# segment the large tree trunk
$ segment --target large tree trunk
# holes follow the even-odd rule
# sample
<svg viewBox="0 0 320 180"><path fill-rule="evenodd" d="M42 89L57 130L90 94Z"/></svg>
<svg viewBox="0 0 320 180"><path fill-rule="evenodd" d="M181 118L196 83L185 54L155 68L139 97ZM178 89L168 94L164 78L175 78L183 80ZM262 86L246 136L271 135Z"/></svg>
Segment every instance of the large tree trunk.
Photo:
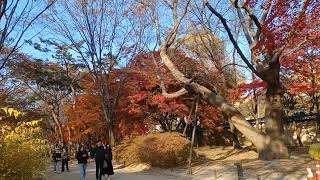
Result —
<svg viewBox="0 0 320 180"><path fill-rule="evenodd" d="M268 135L264 135L259 132L247 122L240 112L236 108L230 104L226 102L226 101L223 97L203 86L199 84L194 82L190 82L190 79L187 78L178 70L170 59L167 53L167 47L162 47L161 52L160 50L160 55L164 63L171 72L174 77L178 80L186 84L185 89L190 92L196 93L201 95L201 98L208 102L211 105L216 107L224 113L230 118L231 123L233 123L235 127L255 145L259 154L259 158L265 160L277 159L282 158L288 158L288 150L284 143L278 139L274 139Z"/></svg>
<svg viewBox="0 0 320 180"><path fill-rule="evenodd" d="M284 143L280 140L278 139L274 139L270 136L268 135L264 135L258 132L255 128L250 125L236 108L229 104L220 96L213 93L211 93L208 98L207 100L210 104L215 106L229 115L231 121L237 129L253 143L256 147L259 154L259 159L266 160L278 159L283 158L288 158L288 150Z"/></svg>
<svg viewBox="0 0 320 180"><path fill-rule="evenodd" d="M274 87L268 87L266 94L265 108L266 128L266 134L273 138L283 138L283 132L282 113L282 109L283 109L282 105L281 96Z"/></svg>
<svg viewBox="0 0 320 180"><path fill-rule="evenodd" d="M59 134L59 138L60 142L63 142L64 144L64 135L61 122L59 121L58 117L54 111L52 109L52 116L56 125L58 129Z"/></svg>
<svg viewBox="0 0 320 180"><path fill-rule="evenodd" d="M284 143L278 139L274 139L268 135L264 135L259 132L247 122L240 112L232 105L226 101L223 97L203 86L195 82L192 82L192 79L187 78L174 64L170 58L167 52L169 48L173 43L177 35L177 33L181 21L186 14L188 5L186 6L182 15L181 19L178 19L176 10L177 2L173 3L173 12L174 26L171 32L167 38L164 44L161 46L160 55L163 62L168 69L175 78L177 80L185 84L184 90L190 93L194 93L201 96L202 99L206 101L211 105L216 107L224 113L230 118L231 123L256 146L260 159L269 160L273 159L286 158L288 157L288 150ZM206 2L205 4L208 6L211 11L215 13L215 15L219 17L226 27L226 20L219 14ZM276 75L273 79L279 79L277 74L273 73L272 75ZM249 63L251 69L256 71L252 65ZM247 61L248 61L243 54L239 54ZM280 68L279 63L276 63L276 68ZM230 29L226 29L230 35L231 34ZM280 69L274 69L272 70L278 71ZM240 49L237 45L236 49Z"/></svg>
<svg viewBox="0 0 320 180"><path fill-rule="evenodd" d="M280 88L274 85L269 85L267 89L265 105L266 105L265 109L266 127L266 134L273 138L283 142L287 145L292 145L292 140L289 136L287 128L284 128L285 125L283 121L283 106L281 96L282 98L282 92Z"/></svg>
<svg viewBox="0 0 320 180"><path fill-rule="evenodd" d="M234 149L242 149L242 148L239 141L238 136L238 132L237 130L231 122L229 119L229 121L230 129L232 133L232 135L233 145Z"/></svg>
<svg viewBox="0 0 320 180"><path fill-rule="evenodd" d="M113 126L112 123L109 127L109 131L108 129L109 133L109 142L112 147L115 145L115 135Z"/></svg>
<svg viewBox="0 0 320 180"><path fill-rule="evenodd" d="M230 104L221 96L202 86L197 83L192 82L185 87L189 90L187 91L192 91L201 95L202 99L206 100L209 104L216 107L223 112L227 114L230 119L231 123L233 123L235 127L255 145L259 154L259 159L266 160L278 159L285 158L289 158L288 150L283 141L277 138L275 139L268 135L264 135L259 132L247 122L243 116L234 106Z"/></svg>
<svg viewBox="0 0 320 180"><path fill-rule="evenodd" d="M104 103L102 101L102 107L104 115L104 117L108 125L108 132L109 144L112 146L116 145L115 144L114 125L112 120L108 113L107 109Z"/></svg>

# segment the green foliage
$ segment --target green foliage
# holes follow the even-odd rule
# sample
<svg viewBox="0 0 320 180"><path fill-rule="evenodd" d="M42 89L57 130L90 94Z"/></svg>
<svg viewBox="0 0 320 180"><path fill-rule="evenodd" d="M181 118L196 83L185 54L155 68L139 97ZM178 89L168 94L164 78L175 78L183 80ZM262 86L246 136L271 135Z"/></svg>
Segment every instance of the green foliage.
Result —
<svg viewBox="0 0 320 180"><path fill-rule="evenodd" d="M137 138L125 141L120 145L114 148L114 157L116 161L120 162L124 162L128 165L129 164L135 164L144 163L149 164L154 167L162 167L166 168L184 164L187 160L189 155L190 145L190 141L183 137L177 133L160 133L158 134L151 134L144 136L137 137Z"/></svg>
<svg viewBox="0 0 320 180"><path fill-rule="evenodd" d="M32 85L36 84L37 85L47 91L69 91L69 87L72 80L68 76L66 71L62 67L57 64L52 63L43 61L38 59L39 60L32 61L34 60L26 60L19 62L16 63L11 69L13 74L15 74L17 80L18 79L29 83Z"/></svg>
<svg viewBox="0 0 320 180"><path fill-rule="evenodd" d="M320 160L320 143L315 143L317 144L312 144L309 149L309 152L308 153L311 158L318 160Z"/></svg>
<svg viewBox="0 0 320 180"><path fill-rule="evenodd" d="M18 123L16 126L10 125L1 124L0 133L0 179L29 179L27 180L39 179L44 171L45 171L47 166L48 160L47 152L49 152L49 147L47 141L43 138L42 131L39 125L40 120L33 120L33 121ZM13 113L10 115L15 116Z"/></svg>

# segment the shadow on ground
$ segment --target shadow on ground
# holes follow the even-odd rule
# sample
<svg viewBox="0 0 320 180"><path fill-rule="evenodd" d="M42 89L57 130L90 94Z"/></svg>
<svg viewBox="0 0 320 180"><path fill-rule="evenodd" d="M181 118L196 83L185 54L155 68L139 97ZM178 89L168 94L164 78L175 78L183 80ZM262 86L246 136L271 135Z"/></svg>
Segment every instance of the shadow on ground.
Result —
<svg viewBox="0 0 320 180"><path fill-rule="evenodd" d="M237 170L234 163L241 162L243 169L245 179L251 180L249 179L255 180L259 178L265 180L301 180L306 180L305 166L309 163L311 164L314 172L315 165L315 161L311 160L305 153L295 152L291 152L291 158L287 159L268 161L262 161L257 159L257 152L247 148L240 150L234 150L230 147L223 148L219 147L208 147L196 149L198 157L193 163L192 171L194 175L187 175L188 170L187 166L175 168L167 169L153 168L151 169L143 165L126 167L116 166L115 174L112 178L112 180L171 180L175 179L180 180L211 180L215 179L222 180L228 180L237 179ZM76 164L72 164L71 167L71 171L60 174L55 174L51 172L48 173L48 180L79 180L79 171ZM95 170L94 163L90 162L88 168L88 174L86 179L91 180L95 180Z"/></svg>

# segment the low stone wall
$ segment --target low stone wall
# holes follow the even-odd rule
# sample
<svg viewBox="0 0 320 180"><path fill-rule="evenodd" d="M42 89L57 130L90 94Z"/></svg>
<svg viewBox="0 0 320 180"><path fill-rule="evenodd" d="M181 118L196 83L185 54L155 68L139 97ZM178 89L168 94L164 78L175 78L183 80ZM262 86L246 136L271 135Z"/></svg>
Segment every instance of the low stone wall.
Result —
<svg viewBox="0 0 320 180"><path fill-rule="evenodd" d="M320 142L319 132L317 137L317 131L320 131L318 130L316 121L304 121L306 122L294 123L289 123L287 126L285 133L291 145L297 145L299 146L298 136L300 136L301 141L303 145L309 145L316 142ZM259 125L259 129L265 130L265 124L261 124L263 125Z"/></svg>
<svg viewBox="0 0 320 180"><path fill-rule="evenodd" d="M317 128L317 124L316 121L308 121L310 122L305 122L294 124L289 124L288 127L289 131L288 129L289 135L291 135L293 139L293 140L297 141L299 133L299 128L301 129L300 136L303 145L309 145L316 142L320 142L320 137L318 132L317 134L317 130L319 133L319 128Z"/></svg>

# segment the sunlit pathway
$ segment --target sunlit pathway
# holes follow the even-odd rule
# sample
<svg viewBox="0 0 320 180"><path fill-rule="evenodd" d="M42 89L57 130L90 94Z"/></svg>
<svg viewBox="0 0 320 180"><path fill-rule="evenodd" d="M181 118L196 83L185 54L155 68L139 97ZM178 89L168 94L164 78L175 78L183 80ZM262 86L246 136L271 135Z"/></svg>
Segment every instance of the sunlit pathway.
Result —
<svg viewBox="0 0 320 180"><path fill-rule="evenodd" d="M215 175L214 171L217 170L217 179L222 180L230 180L237 179L237 173L236 169L234 165L227 164L223 165L219 164L221 165L215 166L201 166L201 168L193 168L194 175L190 176L186 174L186 170L178 170L172 171L168 169L166 170L142 171L138 168L135 168L133 172L131 168L125 168L115 169L115 175L111 177L111 180L213 180ZM306 180L304 165L301 165L297 170L293 170L290 174L283 174L275 172L273 168L268 168L261 172L256 172L252 170L246 169L244 173L247 180L257 180L257 174L263 173L260 179L269 180ZM70 172L66 172L59 174L54 173L50 171L47 176L49 180L80 180L77 164L72 164L70 167ZM90 162L88 167L86 180L95 180L95 170L94 163ZM258 161L254 163L260 167L266 162L262 161ZM277 164L279 163L273 162L269 162L272 164ZM315 165L315 162L310 163Z"/></svg>
<svg viewBox="0 0 320 180"><path fill-rule="evenodd" d="M186 177L182 178L177 177L175 176L169 177L167 176L165 177L153 174L154 175L142 172L137 173L135 172L130 172L125 169L115 169L115 175L111 176L111 180L155 180L182 179L186 179ZM55 173L51 172L48 173L48 180L78 180L80 179L79 174L79 170L77 166L77 164L73 164L71 165L70 166L70 172L64 172L60 174ZM86 180L95 180L95 166L93 162L88 163L87 175Z"/></svg>

